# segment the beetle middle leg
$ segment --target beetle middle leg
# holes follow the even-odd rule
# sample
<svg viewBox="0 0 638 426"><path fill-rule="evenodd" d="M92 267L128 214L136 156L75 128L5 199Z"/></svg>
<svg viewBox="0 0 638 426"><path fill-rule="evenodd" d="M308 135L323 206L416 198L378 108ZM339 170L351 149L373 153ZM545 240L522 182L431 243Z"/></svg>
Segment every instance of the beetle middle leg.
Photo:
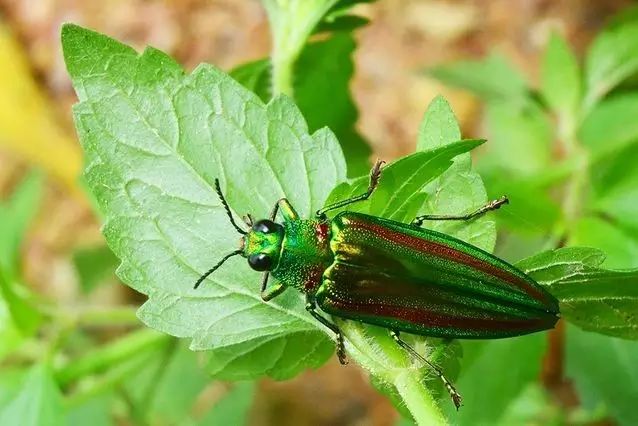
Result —
<svg viewBox="0 0 638 426"><path fill-rule="evenodd" d="M441 369L433 364L424 357L419 354L416 350L400 338L400 332L391 330L390 333L395 342L400 346L407 351L410 355L428 365L437 375L441 379L457 410L460 408L462 398L450 381L445 377Z"/></svg>
<svg viewBox="0 0 638 426"><path fill-rule="evenodd" d="M439 220L443 221L448 220L469 220L481 216L490 211L499 209L502 205L510 203L506 195L501 197L500 199L493 200L471 213L464 215L424 215L416 217L410 224L421 226L425 220Z"/></svg>
<svg viewBox="0 0 638 426"><path fill-rule="evenodd" d="M342 365L346 365L348 363L346 357L344 341L343 335L341 331L338 326L319 314L316 309L316 303L313 298L307 297L306 302L306 309L312 316L334 332L336 336L336 349L337 355L339 360Z"/></svg>
<svg viewBox="0 0 638 426"><path fill-rule="evenodd" d="M370 171L369 180L369 185L367 190L365 193L343 200L331 204L317 211L316 216L320 218L325 218L325 214L329 211L337 209L356 202L367 200L378 185L381 174L382 165L386 162L378 159Z"/></svg>

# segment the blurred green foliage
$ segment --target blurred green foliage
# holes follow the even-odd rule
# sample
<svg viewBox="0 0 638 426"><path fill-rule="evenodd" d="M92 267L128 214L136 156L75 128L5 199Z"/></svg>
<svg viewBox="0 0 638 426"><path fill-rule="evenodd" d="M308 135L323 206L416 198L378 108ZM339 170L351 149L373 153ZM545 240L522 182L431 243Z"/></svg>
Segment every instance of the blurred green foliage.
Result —
<svg viewBox="0 0 638 426"><path fill-rule="evenodd" d="M79 249L73 258L83 291L89 295L110 279L120 259L119 278L150 298L137 314L148 325L187 342L141 327L131 307L73 309L49 304L25 289L19 269L19 249L42 194L42 177L29 174L0 209L0 424L109 425L124 419L139 424L217 425L246 423L255 391L254 381L223 385L211 379L252 380L267 376L283 379L324 363L334 350L329 335L306 314L301 296L290 292L268 305L259 301L256 278L244 267L222 269L196 293L191 283L236 241L212 188L212 179L220 175L235 212L263 216L284 193L305 217L324 203L365 189L369 147L355 129L357 114L348 87L353 71L352 54L356 46L351 32L367 21L350 13L354 0L263 1L275 29L272 57L241 66L228 74L205 64L188 76L170 57L149 47L143 54L106 37L70 24L63 29L63 52L81 102L74 108L76 124L87 158L86 180L105 219L104 233L111 249L101 246ZM549 39L536 88L500 55L436 67L427 72L446 83L472 91L484 101L488 143L481 146L475 171L468 151L484 142L463 139L453 111L443 97L434 99L423 117L415 153L387 165L380 188L362 210L403 221L419 214L465 213L506 192L512 206L470 223L435 222L432 227L491 251L496 244L496 220L503 237L496 250L545 285L559 300L567 326L565 369L583 406L568 410L537 381L547 346L544 334L494 341L449 343L417 336L405 337L457 380L466 405L456 414L437 380L397 349L384 330L343 322L349 355L371 373L371 382L391 399L403 415L424 424L585 424L607 418L626 425L638 423L633 404L638 394L637 334L638 284L638 267L638 167L637 94L630 82L638 70L638 13L617 19L594 40L582 67L566 41L556 34ZM202 407L199 399L211 385L223 387L221 398ZM115 335L86 332L103 326L119 328ZM323 32L325 39L308 43L309 35Z"/></svg>

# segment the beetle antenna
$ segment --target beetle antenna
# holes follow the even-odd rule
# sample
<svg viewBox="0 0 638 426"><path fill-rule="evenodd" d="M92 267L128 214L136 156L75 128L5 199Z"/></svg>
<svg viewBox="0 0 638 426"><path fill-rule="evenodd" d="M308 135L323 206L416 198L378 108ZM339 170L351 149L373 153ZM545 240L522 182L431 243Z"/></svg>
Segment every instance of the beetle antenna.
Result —
<svg viewBox="0 0 638 426"><path fill-rule="evenodd" d="M198 279L194 286L194 289L197 289L202 282L211 274L215 271L227 260L231 257L242 254L244 250L238 249L228 254L221 259L214 267L209 270Z"/></svg>
<svg viewBox="0 0 638 426"><path fill-rule="evenodd" d="M215 178L215 189L224 207L232 225L240 234L246 235L248 233L247 232L241 229L235 222L231 212L228 204L225 199L220 187L219 179Z"/></svg>

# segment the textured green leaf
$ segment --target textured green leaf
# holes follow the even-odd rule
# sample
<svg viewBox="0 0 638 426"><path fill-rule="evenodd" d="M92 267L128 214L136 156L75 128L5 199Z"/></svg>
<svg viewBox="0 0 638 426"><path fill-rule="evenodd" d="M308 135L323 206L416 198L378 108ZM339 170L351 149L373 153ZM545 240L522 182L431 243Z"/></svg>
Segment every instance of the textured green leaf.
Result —
<svg viewBox="0 0 638 426"><path fill-rule="evenodd" d="M198 426L235 425L245 425L247 421L249 410L252 405L256 389L254 382L242 382L234 384L231 390L223 396L198 424Z"/></svg>
<svg viewBox="0 0 638 426"><path fill-rule="evenodd" d="M24 379L19 391L15 396L0 407L0 424L5 425L38 426L45 425L49 426L66 425L66 416L61 394L54 381L49 369L43 365L36 365L29 372Z"/></svg>
<svg viewBox="0 0 638 426"><path fill-rule="evenodd" d="M352 54L356 45L351 34L337 34L326 40L312 43L304 48L294 67L294 88L295 100L307 121L311 132L326 125L334 132L340 143L348 165L348 176L355 177L366 174L370 167L369 162L370 148L355 129L358 113L350 95L349 84L353 74ZM265 101L270 100L270 63L267 59L244 64L231 72L231 76L258 95Z"/></svg>
<svg viewBox="0 0 638 426"><path fill-rule="evenodd" d="M527 273L538 282L546 287L560 302L561 316L570 322L586 330L629 339L638 339L638 269L628 270L610 270L601 268L605 255L601 251L592 248L572 247L544 252L519 262L517 266Z"/></svg>
<svg viewBox="0 0 638 426"><path fill-rule="evenodd" d="M591 107L617 85L638 71L638 26L638 22L630 22L624 25L616 25L608 28L596 37L589 50L586 59L586 91L585 104L587 108Z"/></svg>
<svg viewBox="0 0 638 426"><path fill-rule="evenodd" d="M540 87L541 93L550 107L566 118L573 120L579 105L581 96L581 79L579 67L576 57L565 40L559 35L555 33L551 37L547 46L542 60L541 71L541 83Z"/></svg>
<svg viewBox="0 0 638 426"><path fill-rule="evenodd" d="M636 408L638 393L638 342L612 338L582 331L574 327L568 327L567 332L566 357L566 374L573 382L579 397L585 407L595 410L602 402L613 419L620 425L633 425L638 424L638 412Z"/></svg>
<svg viewBox="0 0 638 426"><path fill-rule="evenodd" d="M480 175L472 170L471 154L467 153L456 157L449 169L442 173L440 177L429 184L425 189L427 196L425 204L420 203L420 209L416 212L419 216L425 214L454 215L469 213L484 205L487 201L487 194ZM426 111L420 127L417 143L417 150L423 151L436 148L450 144L461 138L461 132L455 116L449 104L444 98L439 96L433 100ZM465 241L489 251L493 250L496 239L496 231L494 221L492 217L485 216L471 221L430 221L424 224L425 227L447 234L453 235ZM404 219L410 221L411 216Z"/></svg>
<svg viewBox="0 0 638 426"><path fill-rule="evenodd" d="M545 334L537 334L514 338L477 342L467 341L463 342L463 359L461 365L461 375L456 386L464 397L464 405L458 413L454 413L450 409L449 417L454 419L455 424L462 425L483 425L496 424L508 406L513 403L526 386L536 380L540 372L541 358L545 350Z"/></svg>
<svg viewBox="0 0 638 426"><path fill-rule="evenodd" d="M276 97L267 106L255 95L212 66L202 64L189 76L167 55L149 47L140 57L134 50L107 37L73 25L64 26L62 38L65 59L80 101L74 108L76 126L87 158L86 179L106 214L104 233L111 249L123 262L117 272L122 280L150 298L138 313L148 325L175 336L192 338L191 349L211 349L212 359L224 361L224 374L247 378L265 374L278 378L290 377L303 369L321 365L333 351L333 344L305 311L301 295L291 292L270 303L263 303L258 295L259 276L251 272L241 259L232 259L197 290L192 289L195 279L232 248L237 238L213 189L213 179L218 176L232 208L240 214L250 212L256 217L265 216L276 200L285 194L303 217L321 206L331 187L345 178L345 163L337 141L331 132L324 128L309 136L305 121L293 103L286 97ZM253 355L262 353L267 347L269 358L256 364ZM251 371L240 370L251 359Z"/></svg>
<svg viewBox="0 0 638 426"><path fill-rule="evenodd" d="M424 200L420 192L430 182L451 166L453 158L470 150L483 143L483 140L463 140L428 151L418 152L402 158L384 167L382 175L377 188L367 202L348 206L348 211L358 211L402 221L411 209L412 199ZM367 188L369 180L367 175L347 183L343 183L335 188L328 198L326 204L364 193Z"/></svg>
<svg viewBox="0 0 638 426"><path fill-rule="evenodd" d="M528 175L542 170L549 164L551 157L552 130L546 114L535 104L531 102L524 104L515 105L510 102L491 102L487 108L487 122L490 143L487 147L486 160L494 163L501 168L517 175Z"/></svg>
<svg viewBox="0 0 638 426"><path fill-rule="evenodd" d="M497 54L493 54L481 60L458 61L426 70L426 73L448 85L466 89L489 101L498 100L509 100L521 99L526 96L528 89L525 79L517 70L513 68L505 58Z"/></svg>
<svg viewBox="0 0 638 426"><path fill-rule="evenodd" d="M628 93L611 97L600 102L586 117L579 132L579 136L583 144L596 155L606 154L623 148L630 144L638 142L638 108L638 93Z"/></svg>

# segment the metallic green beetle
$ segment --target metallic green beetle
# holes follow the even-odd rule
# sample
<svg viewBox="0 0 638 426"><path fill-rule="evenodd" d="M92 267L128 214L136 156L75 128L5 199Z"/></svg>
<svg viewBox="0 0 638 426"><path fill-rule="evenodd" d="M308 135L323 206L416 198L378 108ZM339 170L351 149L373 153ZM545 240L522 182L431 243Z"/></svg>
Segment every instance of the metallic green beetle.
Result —
<svg viewBox="0 0 638 426"><path fill-rule="evenodd" d="M362 322L387 328L396 342L413 356L430 366L442 380L458 409L461 397L439 368L433 365L400 338L401 331L427 336L450 338L489 339L510 337L552 328L558 319L559 309L557 300L522 271L485 251L455 238L419 226L426 220L471 220L508 202L506 197L491 202L471 214L456 216L424 215L407 224L360 213L344 211L329 220L325 213L369 198L378 184L383 162L378 161L371 170L368 190L364 194L329 205L318 211L314 219L300 219L292 205L284 197L277 202L269 218L253 222L249 215L246 220L251 230L245 231L236 224L216 179L216 189L233 226L241 234L240 249L229 254L197 280L195 289L230 257L240 255L246 258L251 269L264 272L260 296L267 302L291 286L306 294L306 308L311 315L335 333L337 342L337 353L342 364L346 363L343 337L337 325L320 313L317 309L333 316ZM283 223L274 222L279 211L283 216Z"/></svg>

